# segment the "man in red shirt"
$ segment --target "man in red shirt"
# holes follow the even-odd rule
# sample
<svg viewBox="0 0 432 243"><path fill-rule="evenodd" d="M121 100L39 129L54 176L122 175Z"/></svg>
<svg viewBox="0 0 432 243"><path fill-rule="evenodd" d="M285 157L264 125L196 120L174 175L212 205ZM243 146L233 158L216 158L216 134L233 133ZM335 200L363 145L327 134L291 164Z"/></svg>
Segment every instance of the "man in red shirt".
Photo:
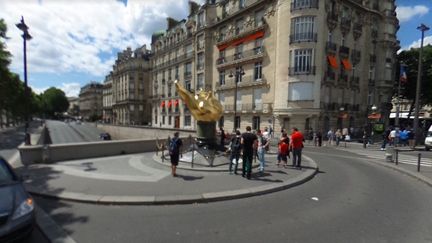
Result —
<svg viewBox="0 0 432 243"><path fill-rule="evenodd" d="M302 133L295 127L293 127L292 130L290 147L291 147L293 154L293 167L297 167L297 168L301 169L301 155L303 146L303 142L304 138Z"/></svg>

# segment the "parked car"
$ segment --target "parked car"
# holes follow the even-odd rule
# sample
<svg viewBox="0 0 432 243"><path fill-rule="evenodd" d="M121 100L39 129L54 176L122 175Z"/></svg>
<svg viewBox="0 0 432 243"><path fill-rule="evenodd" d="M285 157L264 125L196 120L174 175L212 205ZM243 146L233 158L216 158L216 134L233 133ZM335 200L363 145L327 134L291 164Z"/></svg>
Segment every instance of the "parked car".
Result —
<svg viewBox="0 0 432 243"><path fill-rule="evenodd" d="M428 130L425 140L425 147L426 151L429 151L432 147L432 124L431 126Z"/></svg>
<svg viewBox="0 0 432 243"><path fill-rule="evenodd" d="M100 139L103 140L111 140L111 137L109 133L101 133L100 135Z"/></svg>
<svg viewBox="0 0 432 243"><path fill-rule="evenodd" d="M15 242L30 235L34 227L35 223L34 201L33 199L24 188L22 180L15 174L12 168L4 158L0 157L0 242Z"/></svg>

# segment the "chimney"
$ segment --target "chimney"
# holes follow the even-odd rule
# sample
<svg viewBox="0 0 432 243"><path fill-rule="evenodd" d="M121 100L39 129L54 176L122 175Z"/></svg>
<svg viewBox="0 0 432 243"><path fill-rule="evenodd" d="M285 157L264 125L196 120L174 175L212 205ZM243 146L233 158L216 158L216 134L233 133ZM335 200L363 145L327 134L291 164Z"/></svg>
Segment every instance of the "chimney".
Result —
<svg viewBox="0 0 432 243"><path fill-rule="evenodd" d="M169 30L176 26L178 23L178 21L170 17L167 17L167 29Z"/></svg>
<svg viewBox="0 0 432 243"><path fill-rule="evenodd" d="M193 1L189 1L189 16L190 16L196 13L199 9L200 5Z"/></svg>

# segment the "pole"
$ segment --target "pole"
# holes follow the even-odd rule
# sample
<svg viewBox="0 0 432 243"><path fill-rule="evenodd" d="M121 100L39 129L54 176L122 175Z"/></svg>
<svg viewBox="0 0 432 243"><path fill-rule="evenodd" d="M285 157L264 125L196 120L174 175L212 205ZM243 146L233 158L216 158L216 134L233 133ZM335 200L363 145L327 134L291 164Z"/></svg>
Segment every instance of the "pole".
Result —
<svg viewBox="0 0 432 243"><path fill-rule="evenodd" d="M235 78L235 86L234 103L234 120L233 118L234 123L234 127L233 131L235 132L237 128L236 125L237 109L237 93L238 85L237 81L238 77L239 74L236 71Z"/></svg>
<svg viewBox="0 0 432 243"><path fill-rule="evenodd" d="M421 41L418 64L418 71L416 87L415 106L414 130L414 147L418 144L420 136L419 131L419 112L420 106L419 102L420 94L421 83L422 69L422 54L423 50L424 32L430 29L425 25L423 24L416 28L421 31L422 35L421 36Z"/></svg>
<svg viewBox="0 0 432 243"><path fill-rule="evenodd" d="M421 158L421 153L418 153L418 160L417 167L417 171L420 172Z"/></svg>
<svg viewBox="0 0 432 243"><path fill-rule="evenodd" d="M401 82L400 77L398 83L397 100L396 112L395 123L395 127L399 127L399 123L400 109L400 96L401 86Z"/></svg>

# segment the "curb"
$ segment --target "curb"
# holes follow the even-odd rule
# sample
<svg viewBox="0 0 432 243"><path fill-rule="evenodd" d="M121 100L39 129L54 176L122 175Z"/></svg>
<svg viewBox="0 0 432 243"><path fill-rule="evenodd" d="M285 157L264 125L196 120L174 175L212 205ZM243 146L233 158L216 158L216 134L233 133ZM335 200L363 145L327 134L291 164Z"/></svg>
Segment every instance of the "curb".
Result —
<svg viewBox="0 0 432 243"><path fill-rule="evenodd" d="M194 195L183 195L161 196L123 196L101 195L94 195L81 193L67 192L63 192L59 194L53 194L41 191L37 188L30 185L25 185L28 192L34 195L62 200L96 204L121 205L166 205L181 204L204 203L244 198L261 195L283 190L302 184L310 180L317 174L319 170L318 166L314 160L307 156L303 155L303 158L309 162L309 166L303 167L308 169L300 175L289 179L280 184L272 184L249 188L245 189L231 190L226 191L205 193Z"/></svg>
<svg viewBox="0 0 432 243"><path fill-rule="evenodd" d="M59 242L66 243L76 243L61 227L57 225L51 217L43 210L38 206L36 205L35 209L36 215L36 219L37 223L36 227L38 227L42 234L51 242L55 243Z"/></svg>

